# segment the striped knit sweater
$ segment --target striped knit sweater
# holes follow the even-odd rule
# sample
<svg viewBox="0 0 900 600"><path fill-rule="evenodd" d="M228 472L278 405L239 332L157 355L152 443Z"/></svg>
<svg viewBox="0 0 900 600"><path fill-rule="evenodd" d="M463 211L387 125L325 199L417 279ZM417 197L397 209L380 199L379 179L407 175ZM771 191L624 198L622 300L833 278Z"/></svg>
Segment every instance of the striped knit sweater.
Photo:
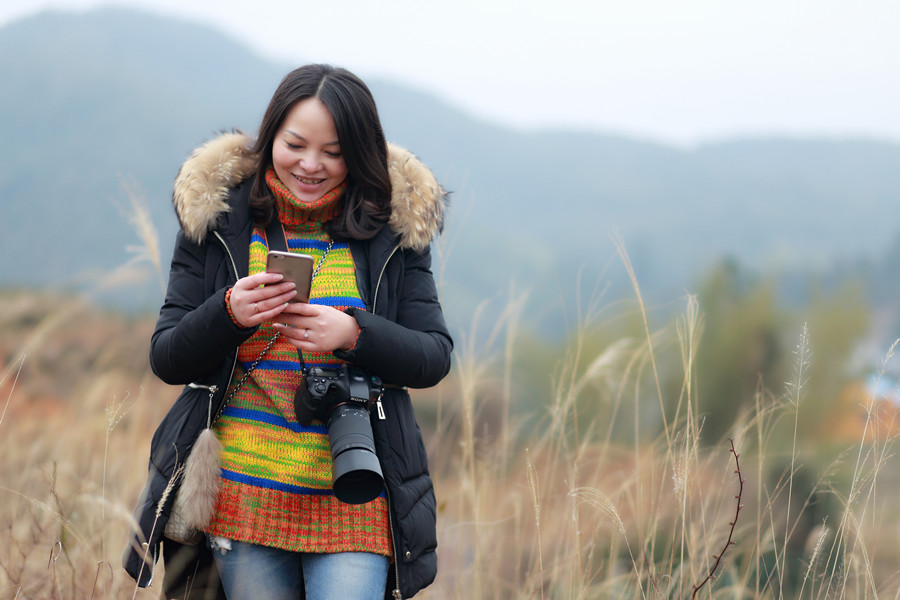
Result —
<svg viewBox="0 0 900 600"><path fill-rule="evenodd" d="M293 405L294 392L302 382L302 367L295 348L279 338L253 371L217 421L215 430L223 446L220 489L215 514L207 532L211 535L298 552L328 553L361 550L390 556L391 548L387 503L383 496L365 505L349 505L336 500L331 489L332 463L325 424L315 420L307 428L296 421ZM330 240L322 225L339 211L340 186L315 203L305 205L297 201L270 170L267 181L275 196L289 250L312 255L317 265ZM312 284L311 302L330 305L341 310L350 307L365 308L356 287L354 264L347 243L335 243ZM268 322L238 349L239 364L232 388L276 333ZM267 246L264 230L257 228L251 237L249 274L264 272ZM307 366L329 366L341 362L330 353L303 355Z"/></svg>

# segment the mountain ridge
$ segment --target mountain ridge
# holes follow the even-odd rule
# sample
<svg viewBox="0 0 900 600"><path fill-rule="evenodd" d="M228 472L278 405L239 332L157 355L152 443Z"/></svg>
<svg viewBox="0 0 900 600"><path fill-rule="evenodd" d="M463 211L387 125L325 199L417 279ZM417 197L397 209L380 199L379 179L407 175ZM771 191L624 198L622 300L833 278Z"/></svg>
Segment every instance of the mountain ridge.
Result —
<svg viewBox="0 0 900 600"><path fill-rule="evenodd" d="M451 312L466 316L481 299L504 295L510 277L551 305L574 289L579 275L589 281L605 278L628 287L624 270L607 268L616 259L615 236L621 236L645 290L667 298L691 288L699 274L726 255L766 270L804 264L819 267L847 257L875 256L889 248L900 229L900 218L891 210L900 192L900 146L883 140L778 138L725 140L692 148L678 148L617 135L562 130L516 131L469 116L426 93L360 74L374 91L388 138L418 154L454 194L444 243L451 249L440 264ZM22 258L0 264L0 285L84 285L73 274L112 270L130 258L127 248L136 244L134 233L119 211L128 201L128 186L137 187L159 232L162 260L166 263L177 225L169 203L173 174L190 151L220 131L236 127L252 133L278 80L294 66L267 61L229 37L205 26L127 9L98 9L81 13L44 12L0 27L0 76L15 93L0 96L0 135L8 142L0 150L0 194L4 215L0 232L8 248L29 248ZM121 300L149 307L160 303L158 285ZM48 243L33 243L38 231Z"/></svg>

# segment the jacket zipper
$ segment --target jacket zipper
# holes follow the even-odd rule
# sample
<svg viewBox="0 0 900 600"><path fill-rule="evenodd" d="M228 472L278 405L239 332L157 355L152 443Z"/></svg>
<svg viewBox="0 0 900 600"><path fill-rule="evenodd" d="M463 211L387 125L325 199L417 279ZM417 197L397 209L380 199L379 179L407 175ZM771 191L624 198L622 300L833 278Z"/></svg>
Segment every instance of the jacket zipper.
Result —
<svg viewBox="0 0 900 600"><path fill-rule="evenodd" d="M382 266L377 280L374 294L372 300L372 314L376 314L377 297L386 268L391 259L400 247L398 243L394 247ZM381 400L381 396L379 396L376 402L377 413L379 420L385 420L386 417Z"/></svg>
<svg viewBox="0 0 900 600"><path fill-rule="evenodd" d="M383 277L387 266L391 259L400 247L400 245L396 244L390 254L382 266L376 285L375 291L373 295L372 304L372 313L376 315L376 307L378 294Z"/></svg>
<svg viewBox="0 0 900 600"><path fill-rule="evenodd" d="M231 264L233 274L236 280L239 278L237 265L228 245L218 231L213 231L214 234L221 244ZM228 382L232 381L236 368L238 360L238 353L235 351L234 357Z"/></svg>
<svg viewBox="0 0 900 600"><path fill-rule="evenodd" d="M211 428L212 426L218 418L219 414L217 413L215 420L212 415L212 405L214 397L219 388L217 384L207 385L193 382L188 384L188 387L194 389L204 389L209 392L208 407L207 428Z"/></svg>
<svg viewBox="0 0 900 600"><path fill-rule="evenodd" d="M394 553L394 565L395 585L392 591L392 596L394 600L402 600L402 594L400 590L400 572L399 565L400 557L394 527L392 513L390 507L391 503L390 494L386 485L385 488L385 492L387 499L389 510L388 509L389 526L391 534Z"/></svg>
<svg viewBox="0 0 900 600"><path fill-rule="evenodd" d="M141 549L145 551L141 553L140 559L142 562L141 570L138 574L137 580L140 580L143 569L149 568L150 572L150 576L145 587L148 587L152 585L155 569L155 565L157 564L159 557L159 553L160 543L157 543L150 553L152 560L152 564L148 566L147 561L149 548L148 547L148 542L144 542Z"/></svg>
<svg viewBox="0 0 900 600"><path fill-rule="evenodd" d="M391 507L391 501L390 494L386 486L385 490L388 506L389 527L394 551L394 564L395 586L391 593L394 600L402 600L402 594L400 590L400 574L399 563L400 559ZM378 277L372 300L372 314L376 314L376 305L381 283L388 264L399 248L401 248L397 243L383 264ZM376 403L379 420L384 420L386 417L381 401L380 395Z"/></svg>

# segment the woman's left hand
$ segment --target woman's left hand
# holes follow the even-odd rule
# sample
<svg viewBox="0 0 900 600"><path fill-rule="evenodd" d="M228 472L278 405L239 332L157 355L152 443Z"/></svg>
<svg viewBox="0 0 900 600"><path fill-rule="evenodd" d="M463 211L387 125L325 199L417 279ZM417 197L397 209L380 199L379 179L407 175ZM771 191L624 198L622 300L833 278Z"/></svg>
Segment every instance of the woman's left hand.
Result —
<svg viewBox="0 0 900 600"><path fill-rule="evenodd" d="M296 302L290 304L274 320L274 326L288 342L300 350L307 352L332 352L338 349L350 350L355 344L360 330L355 318L339 310L328 306Z"/></svg>

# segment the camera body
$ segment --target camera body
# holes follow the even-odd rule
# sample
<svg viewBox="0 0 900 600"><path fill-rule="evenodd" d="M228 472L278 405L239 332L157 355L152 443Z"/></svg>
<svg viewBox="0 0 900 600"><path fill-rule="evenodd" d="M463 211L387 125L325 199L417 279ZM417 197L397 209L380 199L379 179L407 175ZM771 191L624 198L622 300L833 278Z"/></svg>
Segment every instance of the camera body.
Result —
<svg viewBox="0 0 900 600"><path fill-rule="evenodd" d="M295 411L298 422L307 426L316 418L327 424L330 447L333 461L333 491L338 499L349 504L360 504L368 502L380 495L384 487L383 476L375 450L369 412L374 403L379 399L383 391L382 381L379 377L366 373L363 369L343 363L337 368L310 367L306 372L303 385L298 388L294 398Z"/></svg>
<svg viewBox="0 0 900 600"><path fill-rule="evenodd" d="M344 363L337 368L310 367L304 377L305 384L299 388L295 400L295 409L297 420L306 427L314 418L327 423L332 412L338 405L349 402L368 411L376 400L381 396L383 389L381 379L373 375L369 375L362 369Z"/></svg>

